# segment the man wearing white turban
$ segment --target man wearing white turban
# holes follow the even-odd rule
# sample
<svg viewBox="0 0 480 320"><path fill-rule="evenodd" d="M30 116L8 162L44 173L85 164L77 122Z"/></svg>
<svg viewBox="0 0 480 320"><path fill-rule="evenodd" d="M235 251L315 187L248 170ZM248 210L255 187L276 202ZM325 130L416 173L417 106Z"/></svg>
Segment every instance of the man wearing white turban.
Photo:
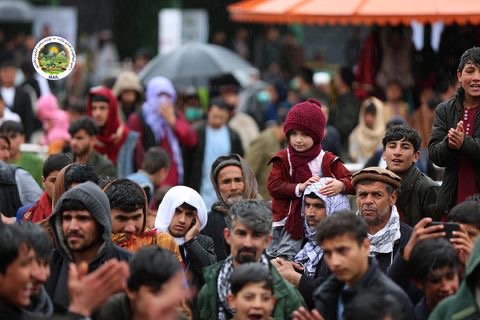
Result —
<svg viewBox="0 0 480 320"><path fill-rule="evenodd" d="M170 233L176 240L180 248L180 252L184 261L186 270L191 272L192 276L192 282L197 288L201 288L204 282L202 271L203 268L216 262L216 257L214 249L214 244L211 238L200 233L207 223L207 210L204 202L200 195L194 189L184 186L174 186L165 195L158 209L155 221L155 227L158 231Z"/></svg>
<svg viewBox="0 0 480 320"><path fill-rule="evenodd" d="M319 222L327 217L340 211L349 210L350 208L348 197L342 194L338 194L333 196L325 196L319 192L332 178L326 177L319 179L321 180L305 188L302 205L302 215L304 224L305 240L303 248L297 253L292 262L283 260L279 258L272 261L281 275L295 286L300 292L309 308L312 308L314 304L312 298L314 289L324 281L331 274L323 258L323 251L316 241L316 228ZM300 273L295 270L303 271Z"/></svg>

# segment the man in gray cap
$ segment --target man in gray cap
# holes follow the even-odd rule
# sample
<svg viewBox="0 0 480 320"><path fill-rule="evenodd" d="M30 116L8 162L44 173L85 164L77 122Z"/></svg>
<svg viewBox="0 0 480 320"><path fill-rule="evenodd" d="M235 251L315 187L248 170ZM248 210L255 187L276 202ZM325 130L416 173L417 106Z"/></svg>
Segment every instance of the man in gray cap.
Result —
<svg viewBox="0 0 480 320"><path fill-rule="evenodd" d="M396 190L400 185L402 179L389 170L378 167L368 167L356 173L352 176L352 184L356 191L356 204L358 209L358 213L366 222L368 226L368 238L370 242L370 255L375 256L379 264L380 269L385 272L392 263L395 255L399 249L404 247L407 243L412 233L412 228L404 223L400 222L400 217L397 209L395 205L397 198Z"/></svg>
<svg viewBox="0 0 480 320"><path fill-rule="evenodd" d="M211 210L208 214L208 221L202 233L210 237L214 241L215 247L215 252L218 261L223 260L230 254L229 247L224 238L224 230L227 226L227 219L229 208L242 199L262 199L258 192L258 188L256 179L252 170L246 161L239 154L230 154L232 155L218 157L214 162L211 168L210 178L217 196L218 201L213 204Z"/></svg>
<svg viewBox="0 0 480 320"><path fill-rule="evenodd" d="M51 269L51 275L47 282L45 287L54 305L55 311L63 311L67 309L69 302L67 284L68 278L69 264L73 263L78 267L83 268L88 264L88 272L92 272L110 259L129 260L131 254L125 250L113 244L111 238L112 234L110 206L107 196L98 186L91 182L85 182L69 190L62 195L55 207L54 212L48 221L55 238L57 247L53 252L50 263Z"/></svg>

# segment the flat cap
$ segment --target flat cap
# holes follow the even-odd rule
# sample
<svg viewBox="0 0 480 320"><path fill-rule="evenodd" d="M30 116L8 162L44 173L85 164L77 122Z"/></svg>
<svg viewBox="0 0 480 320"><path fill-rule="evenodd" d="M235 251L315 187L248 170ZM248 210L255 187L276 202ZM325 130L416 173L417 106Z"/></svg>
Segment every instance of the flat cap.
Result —
<svg viewBox="0 0 480 320"><path fill-rule="evenodd" d="M389 170L383 168L377 167L369 167L359 171L352 175L352 184L354 188L360 182L364 180L380 181L386 183L390 185L395 189L399 187L401 182L401 178L397 175Z"/></svg>

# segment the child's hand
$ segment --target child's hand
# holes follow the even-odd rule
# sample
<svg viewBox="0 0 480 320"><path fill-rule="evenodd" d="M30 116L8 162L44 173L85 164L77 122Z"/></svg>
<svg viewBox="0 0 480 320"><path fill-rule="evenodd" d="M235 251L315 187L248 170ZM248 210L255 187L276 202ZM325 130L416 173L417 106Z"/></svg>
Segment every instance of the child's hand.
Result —
<svg viewBox="0 0 480 320"><path fill-rule="evenodd" d="M335 180L328 181L324 187L319 190L320 193L326 196L332 196L336 195L340 193L344 190L345 186L346 185L342 182L334 179Z"/></svg>
<svg viewBox="0 0 480 320"><path fill-rule="evenodd" d="M320 177L318 176L312 176L312 177L308 179L308 180L301 184L300 183L299 190L300 192L304 192L305 188L312 184L320 181Z"/></svg>

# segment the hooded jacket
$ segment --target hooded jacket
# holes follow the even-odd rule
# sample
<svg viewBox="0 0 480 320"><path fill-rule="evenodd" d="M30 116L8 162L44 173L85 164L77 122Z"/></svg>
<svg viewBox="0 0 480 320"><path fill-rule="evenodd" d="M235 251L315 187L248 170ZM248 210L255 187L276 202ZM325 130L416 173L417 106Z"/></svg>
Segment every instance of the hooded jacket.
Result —
<svg viewBox="0 0 480 320"><path fill-rule="evenodd" d="M210 177L217 196L218 202L213 204L211 210L208 214L208 221L202 233L210 237L213 241L215 245L215 253L218 261L223 260L230 254L230 249L224 238L223 231L227 226L226 220L228 211L230 207L222 196L220 190L217 179L219 171L224 167L231 165L239 166L241 169L244 182L244 189L242 195L242 199L262 199L258 191L258 187L255 175L245 160L239 154L233 154L233 155L221 157L224 161L215 161L212 167Z"/></svg>
<svg viewBox="0 0 480 320"><path fill-rule="evenodd" d="M478 287L477 283L480 270L480 242L477 241L467 264L464 278L457 293L443 300L431 313L429 319L432 320L446 319L450 320L472 320L480 318L480 308L476 300Z"/></svg>
<svg viewBox="0 0 480 320"><path fill-rule="evenodd" d="M102 243L96 256L93 260L89 262L89 272L92 272L105 262L111 259L115 259L128 261L132 255L129 252L113 244L111 238L111 215L109 202L107 196L98 186L91 182L85 182L69 190L62 195L55 207L54 213L49 219L49 224L54 236L57 247L53 252L50 263L51 271L51 275L45 285L47 292L50 296L56 310L63 311L67 309L69 302L67 286L69 263L73 262L73 257L66 242L62 228L62 223L63 205L66 200L77 200L83 203L89 212L99 225L101 230L101 239Z"/></svg>

